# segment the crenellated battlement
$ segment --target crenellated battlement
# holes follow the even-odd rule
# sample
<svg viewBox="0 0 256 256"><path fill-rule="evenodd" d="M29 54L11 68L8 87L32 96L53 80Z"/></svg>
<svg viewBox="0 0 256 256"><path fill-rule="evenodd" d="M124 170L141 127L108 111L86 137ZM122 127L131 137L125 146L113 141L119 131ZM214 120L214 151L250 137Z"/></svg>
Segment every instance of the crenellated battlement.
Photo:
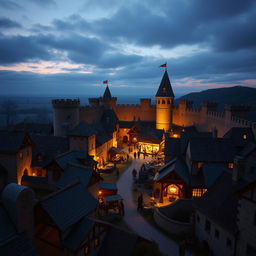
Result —
<svg viewBox="0 0 256 256"><path fill-rule="evenodd" d="M78 99L53 99L52 102L53 107L56 108L73 108L80 107L80 100Z"/></svg>

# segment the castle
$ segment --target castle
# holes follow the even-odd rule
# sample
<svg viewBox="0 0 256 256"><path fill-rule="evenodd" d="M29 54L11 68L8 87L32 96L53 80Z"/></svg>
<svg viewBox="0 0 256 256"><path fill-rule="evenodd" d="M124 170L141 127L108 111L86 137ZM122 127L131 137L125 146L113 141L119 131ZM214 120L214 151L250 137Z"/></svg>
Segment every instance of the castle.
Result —
<svg viewBox="0 0 256 256"><path fill-rule="evenodd" d="M173 126L177 125L182 127L194 125L198 130L214 132L218 137L222 137L231 127L251 127L256 136L256 123L245 119L246 114L249 110L249 106L237 105L226 105L223 113L217 111L217 104L212 102L204 102L199 109L193 108L193 101L184 100L180 100L177 107L174 106L174 95L167 71L165 71L155 97L156 105L151 105L151 99L144 98L140 99L140 104L133 105L117 104L117 98L112 96L107 85L103 97L95 98L89 98L89 106L81 106L79 100L63 99L56 99L52 101L54 112L54 136L66 136L70 130L77 126L81 120L90 123L95 123L100 122L104 110L109 109L113 110L119 121L124 122L123 128L126 122L138 121L155 123L155 129L164 129L166 132L171 131ZM129 136L128 132L122 136ZM127 126L126 128L131 128Z"/></svg>

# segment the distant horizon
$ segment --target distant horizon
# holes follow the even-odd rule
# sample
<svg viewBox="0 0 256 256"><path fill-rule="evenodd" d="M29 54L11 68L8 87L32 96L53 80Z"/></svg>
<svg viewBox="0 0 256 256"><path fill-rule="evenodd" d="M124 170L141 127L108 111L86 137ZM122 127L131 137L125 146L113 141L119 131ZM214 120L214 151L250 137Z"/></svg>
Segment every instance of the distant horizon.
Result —
<svg viewBox="0 0 256 256"><path fill-rule="evenodd" d="M256 87L256 42L255 38L256 16L256 0L208 0L184 1L176 0L142 1L134 0L120 1L112 0L88 1L80 0L73 1L65 0L31 0L27 1L13 0L0 1L0 83L2 95L36 95L76 95L85 94L94 95L102 94L102 81L108 80L112 88L113 95L154 95L165 70L167 70L175 93L178 97L192 92L196 92L212 88L228 87L238 85Z"/></svg>

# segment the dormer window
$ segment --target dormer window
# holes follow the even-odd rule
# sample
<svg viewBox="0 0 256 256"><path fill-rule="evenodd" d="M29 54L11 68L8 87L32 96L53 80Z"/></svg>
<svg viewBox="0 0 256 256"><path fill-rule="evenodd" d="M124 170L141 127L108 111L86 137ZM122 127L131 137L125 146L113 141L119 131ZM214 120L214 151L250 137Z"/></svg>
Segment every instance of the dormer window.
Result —
<svg viewBox="0 0 256 256"><path fill-rule="evenodd" d="M166 88L164 86L163 90L164 94L166 92Z"/></svg>

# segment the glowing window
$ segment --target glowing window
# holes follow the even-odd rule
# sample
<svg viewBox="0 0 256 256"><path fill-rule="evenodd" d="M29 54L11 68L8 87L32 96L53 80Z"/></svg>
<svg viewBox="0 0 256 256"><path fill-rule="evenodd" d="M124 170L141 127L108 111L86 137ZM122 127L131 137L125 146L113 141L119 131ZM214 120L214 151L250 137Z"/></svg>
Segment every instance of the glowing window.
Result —
<svg viewBox="0 0 256 256"><path fill-rule="evenodd" d="M89 246L85 246L84 249L84 254L85 256L89 254Z"/></svg>
<svg viewBox="0 0 256 256"><path fill-rule="evenodd" d="M99 242L100 242L99 238L95 238L94 243L95 247L99 246Z"/></svg>
<svg viewBox="0 0 256 256"><path fill-rule="evenodd" d="M198 168L202 168L203 166L203 162L198 162L197 165Z"/></svg>
<svg viewBox="0 0 256 256"><path fill-rule="evenodd" d="M228 167L229 169L233 169L234 168L234 164L232 163L228 163Z"/></svg>
<svg viewBox="0 0 256 256"><path fill-rule="evenodd" d="M247 139L247 135L245 133L243 136L244 141L245 140Z"/></svg>
<svg viewBox="0 0 256 256"><path fill-rule="evenodd" d="M200 197L208 190L206 189L200 189L197 188L193 189L192 193L192 197Z"/></svg>

